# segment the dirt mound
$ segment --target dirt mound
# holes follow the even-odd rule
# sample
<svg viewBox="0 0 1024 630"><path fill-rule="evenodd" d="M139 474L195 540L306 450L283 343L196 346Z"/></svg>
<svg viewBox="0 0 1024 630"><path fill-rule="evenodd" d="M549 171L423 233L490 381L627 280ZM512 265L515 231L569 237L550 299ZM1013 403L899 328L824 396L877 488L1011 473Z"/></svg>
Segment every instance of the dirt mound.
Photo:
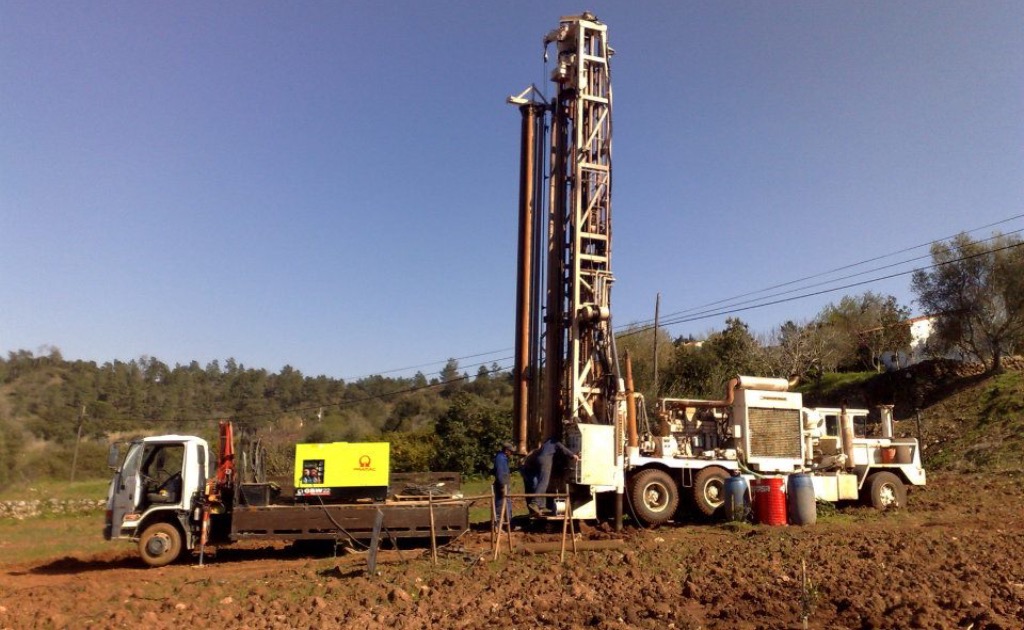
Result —
<svg viewBox="0 0 1024 630"><path fill-rule="evenodd" d="M911 494L909 511L885 513L850 507L823 516L813 528L774 528L740 525L667 526L656 530L631 530L617 549L581 552L559 564L558 553L508 555L493 562L486 533L471 533L443 551L437 567L422 550L382 551L377 575L368 576L364 554L305 557L275 545L223 549L203 568L181 565L149 570L130 557L130 546L116 544L103 556L56 558L30 565L4 568L0 576L0 628L43 627L102 628L144 624L148 628L208 627L247 628L538 628L705 628L752 629L800 628L805 615L810 628L938 628L1011 629L1024 627L1024 528L1019 507L1024 504L1024 474L933 475L926 487ZM515 533L514 545L559 541L559 535ZM587 528L587 539L610 540L610 532Z"/></svg>

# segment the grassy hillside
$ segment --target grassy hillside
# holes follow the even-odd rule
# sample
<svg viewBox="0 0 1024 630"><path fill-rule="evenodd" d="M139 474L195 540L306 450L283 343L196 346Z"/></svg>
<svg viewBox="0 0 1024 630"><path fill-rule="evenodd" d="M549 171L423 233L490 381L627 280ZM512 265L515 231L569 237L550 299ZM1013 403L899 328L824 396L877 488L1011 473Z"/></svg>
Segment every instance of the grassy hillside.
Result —
<svg viewBox="0 0 1024 630"><path fill-rule="evenodd" d="M967 471L990 470L1024 470L1024 372L1009 371L1003 374L972 383L928 408L923 415L922 430L929 464L934 468Z"/></svg>

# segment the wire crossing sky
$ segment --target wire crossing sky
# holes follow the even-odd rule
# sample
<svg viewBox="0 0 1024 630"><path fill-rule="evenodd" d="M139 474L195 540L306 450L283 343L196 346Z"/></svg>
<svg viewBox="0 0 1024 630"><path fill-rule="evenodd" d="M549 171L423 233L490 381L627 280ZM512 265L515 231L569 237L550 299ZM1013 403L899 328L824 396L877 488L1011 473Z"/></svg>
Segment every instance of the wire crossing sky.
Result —
<svg viewBox="0 0 1024 630"><path fill-rule="evenodd" d="M150 355L172 364L233 357L246 366L343 377L379 373L456 356L490 361L483 349L512 347L519 114L503 100L532 83L545 87L541 39L565 15L588 9L609 25L615 98L613 304L616 327L650 320L658 291L663 312L682 319L782 288L792 282L985 225L1009 233L1024 227L1024 5L1016 2L770 3L595 2L429 3L400 1L385 3L0 3L0 324L0 351L58 346L66 358L106 361ZM740 312L755 332L812 316L843 293L830 293ZM851 289L890 293L913 307L906 275ZM725 315L675 324L673 334L700 334L724 324Z"/></svg>

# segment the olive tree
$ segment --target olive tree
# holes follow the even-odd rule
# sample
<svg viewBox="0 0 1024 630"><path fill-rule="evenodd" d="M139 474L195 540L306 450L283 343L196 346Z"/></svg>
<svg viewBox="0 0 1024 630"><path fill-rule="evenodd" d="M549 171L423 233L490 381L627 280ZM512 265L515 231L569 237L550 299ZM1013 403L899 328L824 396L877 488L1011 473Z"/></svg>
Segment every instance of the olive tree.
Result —
<svg viewBox="0 0 1024 630"><path fill-rule="evenodd" d="M1017 236L999 235L984 241L976 241L964 232L947 242L934 243L931 248L932 267L914 272L912 286L923 309L936 318L932 336L928 342L930 348L940 351L959 350L985 362L991 372L1002 372L1002 357L1018 352L1024 343L1024 246L1024 242Z"/></svg>

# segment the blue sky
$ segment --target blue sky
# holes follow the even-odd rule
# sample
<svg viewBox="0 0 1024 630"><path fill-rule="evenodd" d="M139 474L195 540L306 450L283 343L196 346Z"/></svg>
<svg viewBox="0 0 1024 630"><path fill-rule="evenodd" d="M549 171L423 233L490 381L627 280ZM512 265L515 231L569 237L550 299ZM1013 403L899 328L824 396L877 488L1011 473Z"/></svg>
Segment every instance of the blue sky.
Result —
<svg viewBox="0 0 1024 630"><path fill-rule="evenodd" d="M0 12L0 351L57 346L67 358L105 361L151 355L171 364L233 357L244 365L348 378L491 351L462 365L508 358L512 346L519 116L503 99L533 83L545 86L541 39L565 15L589 9L610 26L615 94L613 312L618 325L651 318L656 294L662 292L662 313L676 313L1024 214L1024 4L1017 2L622 2L401 2L274 2L1 2ZM912 303L907 276L737 314L760 333L788 319L805 320L844 294L872 289ZM698 334L724 325L722 316L673 326L672 335ZM919 249L855 271L927 253ZM1024 228L1024 218L999 225L1006 232Z"/></svg>

